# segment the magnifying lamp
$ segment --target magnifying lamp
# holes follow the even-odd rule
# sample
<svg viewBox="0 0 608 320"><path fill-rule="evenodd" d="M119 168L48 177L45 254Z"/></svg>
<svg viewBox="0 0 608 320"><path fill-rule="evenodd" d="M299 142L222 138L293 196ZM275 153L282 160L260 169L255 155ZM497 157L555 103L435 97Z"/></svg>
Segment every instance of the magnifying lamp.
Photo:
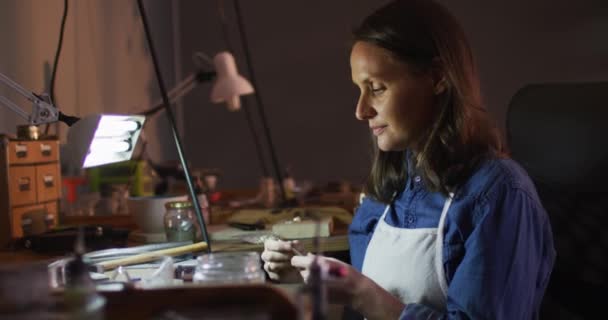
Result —
<svg viewBox="0 0 608 320"><path fill-rule="evenodd" d="M33 126L61 121L71 127L68 133L68 149L78 165L85 168L123 161L130 159L137 141L146 117L142 115L116 115L100 114L88 116L82 119L66 115L59 111L48 98L42 95L38 95L26 89L5 75L0 72L0 81L33 103L33 108L30 114L7 98L0 94L0 104L4 105L26 120Z"/></svg>

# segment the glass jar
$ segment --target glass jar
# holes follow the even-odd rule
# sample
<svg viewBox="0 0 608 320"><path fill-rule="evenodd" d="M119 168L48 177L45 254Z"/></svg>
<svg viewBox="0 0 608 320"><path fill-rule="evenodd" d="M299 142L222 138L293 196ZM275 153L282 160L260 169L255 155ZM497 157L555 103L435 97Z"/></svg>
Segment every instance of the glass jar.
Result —
<svg viewBox="0 0 608 320"><path fill-rule="evenodd" d="M197 233L197 222L192 203L189 201L173 201L165 204L166 211L163 219L166 236L168 242L196 241Z"/></svg>
<svg viewBox="0 0 608 320"><path fill-rule="evenodd" d="M259 284L265 282L265 274L261 267L261 262L259 253L255 252L224 252L222 253L214 253L202 255L197 258L197 266L193 278L193 282L199 283L219 285L226 284Z"/></svg>

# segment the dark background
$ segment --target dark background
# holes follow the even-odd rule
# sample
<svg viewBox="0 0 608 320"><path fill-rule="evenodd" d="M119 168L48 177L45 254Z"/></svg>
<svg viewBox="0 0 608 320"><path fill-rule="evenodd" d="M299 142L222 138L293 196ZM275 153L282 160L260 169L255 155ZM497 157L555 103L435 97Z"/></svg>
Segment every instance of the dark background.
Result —
<svg viewBox="0 0 608 320"><path fill-rule="evenodd" d="M239 0L258 86L267 116L281 169L290 167L295 178L322 184L332 181L346 180L359 185L367 174L370 157L370 140L366 125L354 119L354 109L358 93L350 78L349 55L351 30L364 17L387 1L369 0L284 1L276 0ZM485 104L500 128L504 129L505 116L510 99L518 89L529 83L608 80L608 0L515 0L509 1L439 0L461 21L477 59ZM70 0L71 7L57 82L58 103L66 113L81 116L99 112L129 113L141 109L160 97L135 0ZM217 168L222 171L221 186L227 188L254 188L262 173L244 110L229 113L223 105L209 103L210 84L203 84L190 93L176 108L188 159L194 168ZM169 89L180 79L196 69L191 56L199 50L211 56L229 47L222 35L218 10L220 2L224 5L229 41L234 50L240 71L249 78L232 0L145 0L166 85ZM63 5L62 0L5 0L0 2L0 70L25 86L39 92L45 89L43 69L54 57ZM173 160L177 158L165 116L147 119L148 154L156 161ZM0 107L0 132L14 132L16 123L24 123L9 110ZM257 133L262 134L254 96L246 96L242 101L252 112ZM267 143L263 143L266 166L270 165ZM9 92L1 86L0 94ZM68 129L62 128L62 139Z"/></svg>
<svg viewBox="0 0 608 320"><path fill-rule="evenodd" d="M353 118L358 91L351 82L349 65L350 31L366 15L386 1L359 0L305 1L258 0L241 2L241 9L259 92L263 101L279 161L283 168L290 166L296 178L322 183L339 179L361 184L368 170L370 145L367 126ZM544 0L538 1L443 1L444 3L461 22L468 36L478 62L484 100L500 129L504 129L505 114L511 97L521 87L529 83L608 80L608 2L603 0L587 1ZM222 185L226 187L254 187L261 173L244 112L230 113L222 106L207 102L211 85L203 85L184 99L184 129L188 155L194 167L216 167L223 170ZM228 47L222 37L217 1L180 1L179 16L182 73L193 69L192 52L202 51L211 56ZM237 26L233 1L224 1L229 40L234 48L239 68L243 75L249 77ZM247 95L242 101L255 112L255 98ZM262 133L256 116L257 131Z"/></svg>

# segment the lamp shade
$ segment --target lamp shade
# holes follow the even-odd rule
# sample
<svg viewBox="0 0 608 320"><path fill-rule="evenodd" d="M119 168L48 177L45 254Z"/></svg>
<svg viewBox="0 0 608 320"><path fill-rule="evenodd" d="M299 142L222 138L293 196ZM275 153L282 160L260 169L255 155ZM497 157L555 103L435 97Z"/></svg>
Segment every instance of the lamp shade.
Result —
<svg viewBox="0 0 608 320"><path fill-rule="evenodd" d="M68 150L75 164L85 168L129 160L133 152L143 126L145 120L145 116L129 115L105 115L99 114L86 117L78 121L69 129L68 136Z"/></svg>
<svg viewBox="0 0 608 320"><path fill-rule="evenodd" d="M243 77L238 73L233 55L230 53L225 51L217 54L214 58L214 65L217 76L216 80L211 92L211 102L218 103L226 102L228 109L232 111L240 109L240 96L253 93L254 90L250 82Z"/></svg>

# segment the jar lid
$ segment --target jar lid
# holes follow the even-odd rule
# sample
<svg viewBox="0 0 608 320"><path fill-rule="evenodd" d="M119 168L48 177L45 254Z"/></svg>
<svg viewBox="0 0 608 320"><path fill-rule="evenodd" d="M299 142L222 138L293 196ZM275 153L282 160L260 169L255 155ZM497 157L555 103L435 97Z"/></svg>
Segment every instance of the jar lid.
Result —
<svg viewBox="0 0 608 320"><path fill-rule="evenodd" d="M192 202L190 201L171 201L173 202L168 202L165 204L165 208L168 209L177 209L192 208L193 206Z"/></svg>

